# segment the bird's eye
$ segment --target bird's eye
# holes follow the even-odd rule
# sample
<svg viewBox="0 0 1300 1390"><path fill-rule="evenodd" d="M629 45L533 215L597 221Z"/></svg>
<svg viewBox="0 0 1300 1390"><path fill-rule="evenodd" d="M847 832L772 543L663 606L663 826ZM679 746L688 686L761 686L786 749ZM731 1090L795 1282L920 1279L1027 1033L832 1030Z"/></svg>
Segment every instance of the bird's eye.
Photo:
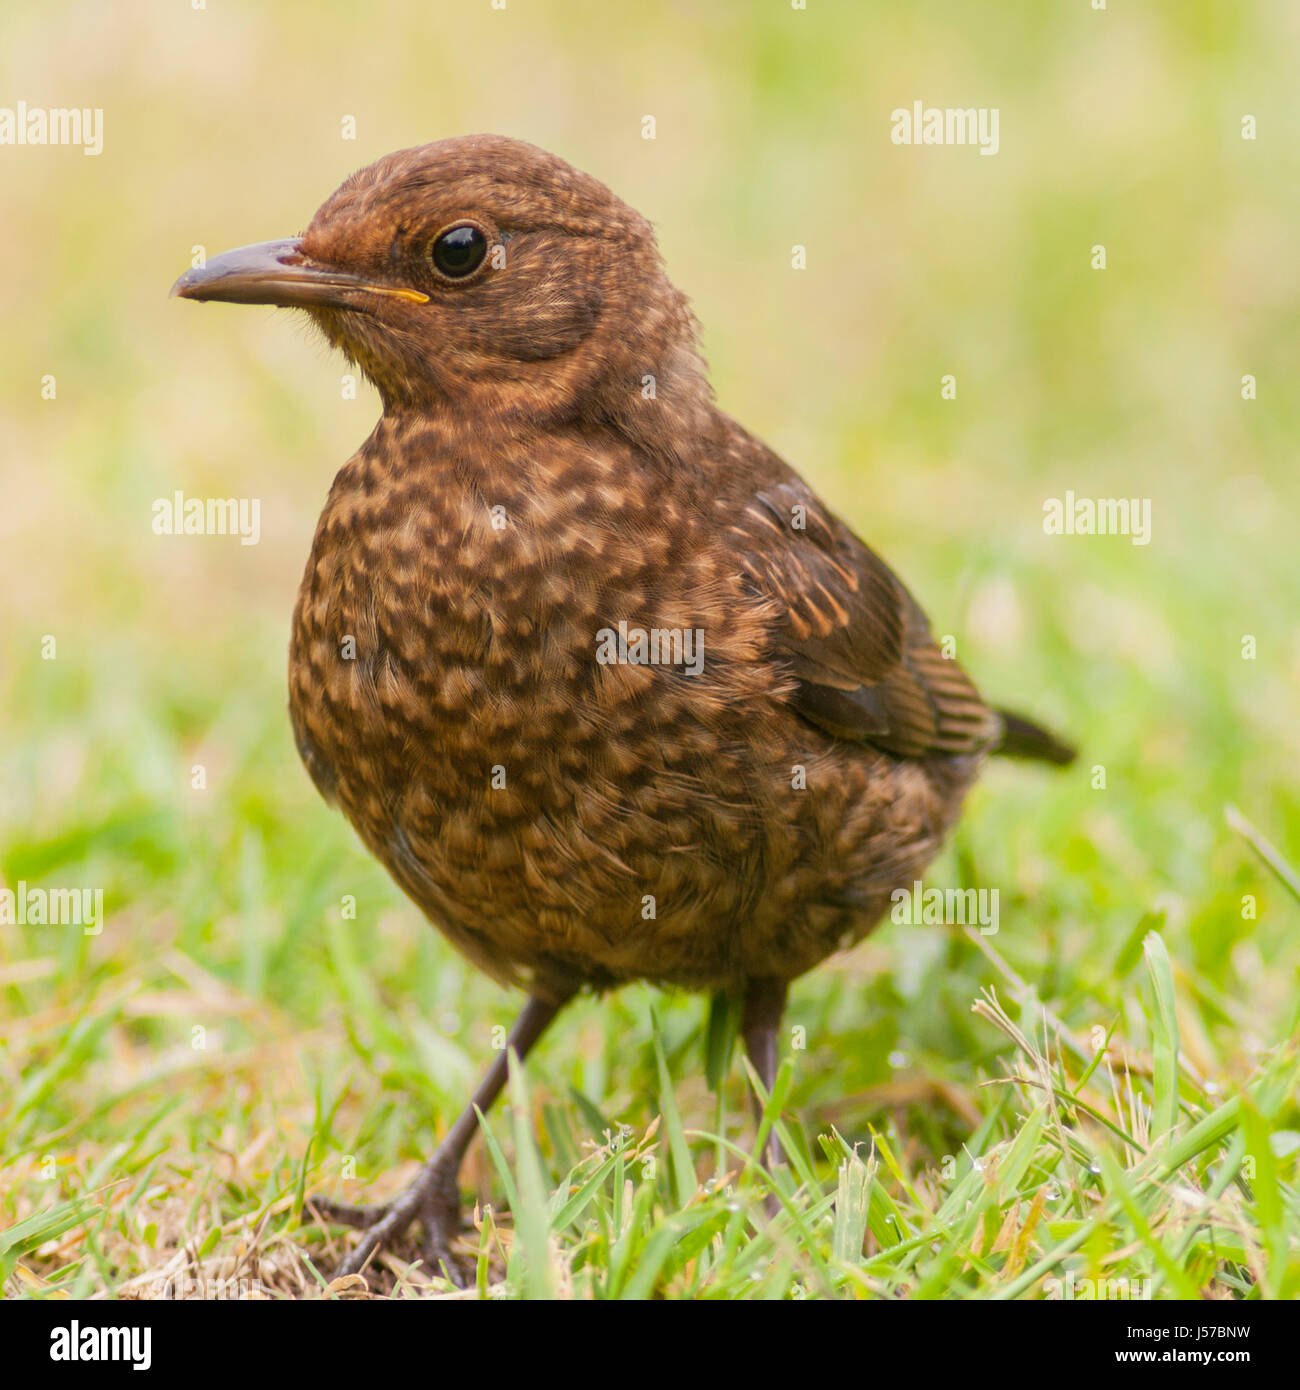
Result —
<svg viewBox="0 0 1300 1390"><path fill-rule="evenodd" d="M431 250L431 259L438 272L449 279L462 279L475 271L483 261L487 251L487 239L485 234L478 226L471 224L459 224L440 233L434 241Z"/></svg>

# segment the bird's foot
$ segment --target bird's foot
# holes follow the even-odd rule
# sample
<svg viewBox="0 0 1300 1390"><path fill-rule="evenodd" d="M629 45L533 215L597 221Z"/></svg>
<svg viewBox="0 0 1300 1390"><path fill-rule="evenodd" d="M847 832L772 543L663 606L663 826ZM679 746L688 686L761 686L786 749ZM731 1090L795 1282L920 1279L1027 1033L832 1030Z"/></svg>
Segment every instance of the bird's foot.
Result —
<svg viewBox="0 0 1300 1390"><path fill-rule="evenodd" d="M359 1206L313 1197L310 1204L324 1224L335 1223L364 1231L364 1237L344 1260L335 1277L362 1273L380 1248L391 1246L417 1219L421 1226L421 1257L429 1274L444 1274L458 1287L465 1287L466 1279L451 1249L451 1241L460 1229L459 1191L456 1172L451 1172L435 1157L420 1172L412 1183L392 1201L374 1206Z"/></svg>

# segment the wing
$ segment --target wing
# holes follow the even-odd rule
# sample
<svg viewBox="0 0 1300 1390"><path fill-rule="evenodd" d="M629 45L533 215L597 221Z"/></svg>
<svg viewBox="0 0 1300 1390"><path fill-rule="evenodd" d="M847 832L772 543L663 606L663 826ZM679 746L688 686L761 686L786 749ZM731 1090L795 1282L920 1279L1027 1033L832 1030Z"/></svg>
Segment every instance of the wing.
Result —
<svg viewBox="0 0 1300 1390"><path fill-rule="evenodd" d="M867 742L901 756L973 752L998 739L1002 725L955 660L943 657L920 607L889 568L794 475L782 466L783 477L767 482L745 500L731 530L742 568L755 590L779 605L776 647L798 681L793 702L803 716L835 736Z"/></svg>

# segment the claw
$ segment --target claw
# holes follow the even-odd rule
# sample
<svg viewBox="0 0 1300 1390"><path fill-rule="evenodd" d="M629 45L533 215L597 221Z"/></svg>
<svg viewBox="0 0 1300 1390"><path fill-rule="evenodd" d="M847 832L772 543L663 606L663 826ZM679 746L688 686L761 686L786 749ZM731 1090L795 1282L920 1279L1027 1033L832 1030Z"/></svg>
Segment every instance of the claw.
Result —
<svg viewBox="0 0 1300 1390"><path fill-rule="evenodd" d="M354 1229L367 1229L383 1219L391 1207L391 1203L363 1206L334 1201L326 1198L313 1197L308 1199L307 1205L314 1211L322 1224L339 1224Z"/></svg>
<svg viewBox="0 0 1300 1390"><path fill-rule="evenodd" d="M382 1246L389 1246L418 1219L422 1228L421 1254L431 1274L444 1274L458 1287L464 1288L468 1281L450 1247L460 1227L460 1196L457 1179L466 1152L477 1129L480 1114L486 1112L506 1082L509 1056L523 1059L576 987L569 985L556 996L531 996L513 1027L508 1040L512 1051L499 1053L474 1096L412 1183L390 1203L367 1208L313 1197L307 1205L322 1223L334 1223L364 1230L363 1238L344 1260L338 1276L359 1274Z"/></svg>
<svg viewBox="0 0 1300 1390"><path fill-rule="evenodd" d="M458 1289L466 1287L466 1278L451 1250L451 1241L460 1227L459 1196L454 1181L449 1183L442 1169L430 1165L392 1202L371 1206L360 1206L319 1198L310 1199L308 1205L323 1223L336 1223L366 1232L360 1242L344 1259L335 1277L362 1273L380 1247L389 1247L418 1219L422 1227L421 1254L430 1274L447 1276Z"/></svg>

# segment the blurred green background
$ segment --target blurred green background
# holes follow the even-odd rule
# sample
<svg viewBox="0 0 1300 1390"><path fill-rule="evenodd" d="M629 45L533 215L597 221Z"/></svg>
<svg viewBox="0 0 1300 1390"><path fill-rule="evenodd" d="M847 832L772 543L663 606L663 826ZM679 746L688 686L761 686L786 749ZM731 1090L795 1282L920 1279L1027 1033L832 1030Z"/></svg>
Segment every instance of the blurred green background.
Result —
<svg viewBox="0 0 1300 1390"><path fill-rule="evenodd" d="M108 923L99 937L51 927L0 928L0 1215L12 1219L49 1201L48 1154L62 1192L142 1172L143 1156L165 1153L189 1201L219 1151L246 1175L293 1171L312 1129L316 1089L342 1101L329 1153L361 1152L360 1178L420 1153L448 1122L517 1002L458 962L315 794L292 749L283 672L291 607L325 489L379 414L372 391L342 399L343 364L291 313L170 303L166 292L193 255L296 232L350 171L395 148L477 130L526 137L591 172L655 221L671 276L694 300L720 405L782 452L905 578L986 693L1068 731L1084 752L1069 774L990 767L936 882L962 872L1003 891L998 951L1073 1028L1135 1024L1131 937L1145 913L1164 913L1187 1058L1229 1088L1296 1025L1298 912L1223 820L1232 802L1293 859L1300 851L1300 565L1297 561L1300 415L1300 7L1221 0L884 4L847 0L718 4L439 3L49 3L0 10L0 105L103 107L104 151L0 146L0 613L0 866L6 883L103 886ZM950 929L891 926L794 987L792 1021L809 1029L792 1106L857 1138L875 1121L934 1162L968 1134L964 1103L921 1103L931 1083L969 1097L1006 1044L968 1011L990 963ZM698 1054L703 1005L637 988L574 1008L532 1070L558 1104L571 1083L612 1117L643 1125L656 1110L649 1007L660 1013L684 1114L712 1117ZM154 536L150 505L174 492L262 499L262 542ZM1044 535L1042 503L1066 492L1152 499L1152 542ZM1000 151L893 146L889 113L914 103L1000 109Z"/></svg>

